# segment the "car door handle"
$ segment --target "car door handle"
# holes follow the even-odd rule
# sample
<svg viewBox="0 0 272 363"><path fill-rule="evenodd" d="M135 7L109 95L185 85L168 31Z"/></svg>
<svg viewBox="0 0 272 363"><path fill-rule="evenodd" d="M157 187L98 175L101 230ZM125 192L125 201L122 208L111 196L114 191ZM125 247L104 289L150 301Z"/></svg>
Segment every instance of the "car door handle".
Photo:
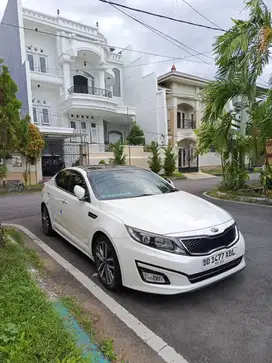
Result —
<svg viewBox="0 0 272 363"><path fill-rule="evenodd" d="M64 204L65 204L69 203L65 200L62 200L60 201Z"/></svg>
<svg viewBox="0 0 272 363"><path fill-rule="evenodd" d="M51 196L53 194L51 192L47 192L48 196Z"/></svg>

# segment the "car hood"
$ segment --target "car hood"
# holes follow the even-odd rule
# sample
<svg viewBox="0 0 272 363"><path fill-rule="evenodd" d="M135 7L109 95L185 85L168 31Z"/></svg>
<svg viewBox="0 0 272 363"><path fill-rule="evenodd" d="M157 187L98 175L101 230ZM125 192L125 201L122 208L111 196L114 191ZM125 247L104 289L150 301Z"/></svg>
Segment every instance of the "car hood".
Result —
<svg viewBox="0 0 272 363"><path fill-rule="evenodd" d="M177 234L181 232L188 232L208 228L222 224L232 220L231 216L224 210L203 199L182 191L179 192L134 198L121 199L106 201L100 201L100 205L101 209L109 213L122 220L124 224L132 227L159 234Z"/></svg>

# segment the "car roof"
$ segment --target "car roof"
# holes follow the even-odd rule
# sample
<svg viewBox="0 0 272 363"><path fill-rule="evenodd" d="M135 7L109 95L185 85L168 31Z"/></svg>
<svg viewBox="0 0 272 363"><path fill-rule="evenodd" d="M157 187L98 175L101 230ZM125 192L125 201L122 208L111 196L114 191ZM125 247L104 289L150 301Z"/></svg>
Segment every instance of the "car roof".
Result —
<svg viewBox="0 0 272 363"><path fill-rule="evenodd" d="M84 170L86 172L90 172L98 170L104 171L113 170L135 170L143 169L138 167L129 165L123 165L105 164L97 164L97 165L79 166L75 167L78 169Z"/></svg>

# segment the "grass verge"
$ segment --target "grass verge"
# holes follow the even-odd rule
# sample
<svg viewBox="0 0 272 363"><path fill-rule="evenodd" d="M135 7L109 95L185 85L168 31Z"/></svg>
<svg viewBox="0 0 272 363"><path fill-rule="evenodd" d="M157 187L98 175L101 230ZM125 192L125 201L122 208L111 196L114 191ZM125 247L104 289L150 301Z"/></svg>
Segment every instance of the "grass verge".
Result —
<svg viewBox="0 0 272 363"><path fill-rule="evenodd" d="M0 249L0 362L7 363L38 363L85 363L87 360L81 357L81 353L77 347L73 336L67 332L63 326L62 321L45 294L35 282L31 276L29 270L29 266L33 265L39 268L42 266L36 253L24 247L22 238L19 232L8 230L5 234L5 246ZM8 234L19 243L15 244L10 242Z"/></svg>
<svg viewBox="0 0 272 363"><path fill-rule="evenodd" d="M80 326L84 329L87 334L92 337L93 341L98 342L99 350L103 353L104 357L108 359L110 362L114 362L118 359L114 350L113 341L109 339L104 339L100 341L97 338L93 326L92 321L89 315L85 313L84 309L82 307L74 297L65 296L61 298L62 302L74 317L77 321Z"/></svg>
<svg viewBox="0 0 272 363"><path fill-rule="evenodd" d="M216 176L223 176L222 167L218 166L219 167L210 168L212 167L202 167L201 170L203 173L210 174ZM260 173L261 169L261 167L256 167L254 168L249 170L249 173Z"/></svg>
<svg viewBox="0 0 272 363"><path fill-rule="evenodd" d="M271 205L272 201L271 196L265 196L261 190L257 188L253 188L253 187L243 190L239 190L235 191L227 190L221 187L207 191L206 193L207 195L220 199L227 200L231 200L240 202L244 202L256 204Z"/></svg>
<svg viewBox="0 0 272 363"><path fill-rule="evenodd" d="M159 175L163 178L168 178L172 180L178 180L187 179L186 176L179 172L174 172L172 176L171 177L164 175Z"/></svg>

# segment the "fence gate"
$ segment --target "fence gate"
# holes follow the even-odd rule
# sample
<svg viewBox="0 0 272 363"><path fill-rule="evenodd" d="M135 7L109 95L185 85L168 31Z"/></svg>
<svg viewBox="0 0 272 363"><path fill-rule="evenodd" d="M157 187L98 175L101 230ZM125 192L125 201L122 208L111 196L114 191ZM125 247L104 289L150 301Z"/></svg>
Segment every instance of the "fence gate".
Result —
<svg viewBox="0 0 272 363"><path fill-rule="evenodd" d="M195 149L193 146L189 145L187 147L183 147L179 149L178 156L178 167L179 171L183 173L194 172L198 172L199 167L199 163L198 156L195 155Z"/></svg>
<svg viewBox="0 0 272 363"><path fill-rule="evenodd" d="M65 142L63 145L63 156L65 167L78 166L88 165L89 161L89 147L88 143L74 142Z"/></svg>

